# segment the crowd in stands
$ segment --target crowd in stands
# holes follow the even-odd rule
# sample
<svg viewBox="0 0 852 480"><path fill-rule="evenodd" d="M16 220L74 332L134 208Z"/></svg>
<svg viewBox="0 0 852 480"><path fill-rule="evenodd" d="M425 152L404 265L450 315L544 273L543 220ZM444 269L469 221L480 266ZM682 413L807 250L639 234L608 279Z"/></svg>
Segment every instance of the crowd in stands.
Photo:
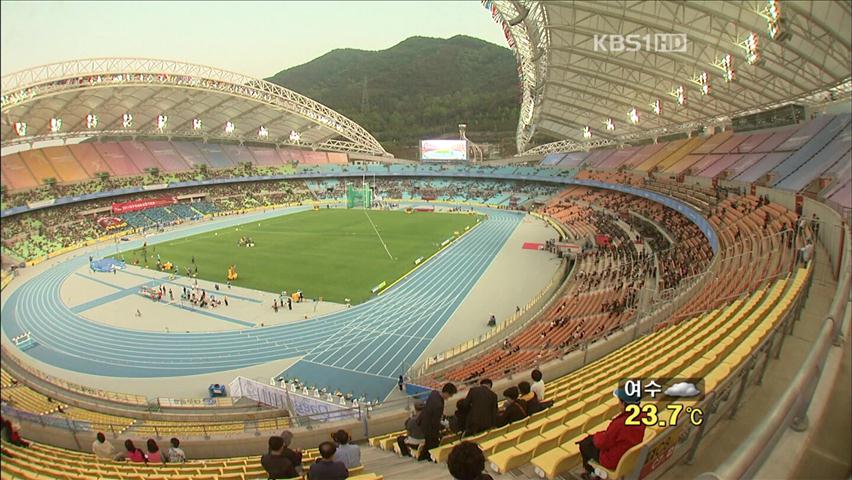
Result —
<svg viewBox="0 0 852 480"><path fill-rule="evenodd" d="M545 401L545 387L541 370L531 371L531 382L525 380L502 391L503 402L500 406L497 394L492 390L493 382L489 379L483 379L468 390L465 397L457 402L454 415L443 417L443 404L458 392L453 383L445 383L440 390L432 390L425 404L416 403L412 415L405 423L405 434L395 437L394 449L399 455L411 457L413 451L418 460L446 461L450 473L456 480L488 480L492 478L486 471L483 449L490 449L503 438L490 439L479 435L492 430L524 422L530 417L546 411L555 403L551 400ZM632 425L627 422L629 405L639 405L641 398L637 393L629 393L623 385L612 392L621 405L620 413L612 419L604 430L588 434L577 443L587 477L593 475L597 464L609 469L615 469L623 455L632 447L643 441L645 428L641 422Z"/></svg>
<svg viewBox="0 0 852 480"><path fill-rule="evenodd" d="M151 174L116 177L94 178L75 183L57 183L20 191L9 191L5 187L0 196L1 210L25 205L34 202L149 185L170 184L182 182L224 179L235 179L251 176L262 176L352 172L369 174L374 173L390 173L416 175L423 175L432 172L462 173L467 175L486 174L521 174L535 176L559 176L566 172L558 169L529 167L485 167L415 165L315 165L309 166L291 165L263 166L248 164L240 164L239 166L223 168L208 168L205 164L192 170L173 172L159 172ZM492 190L500 190L500 183L491 182ZM464 189L454 192L450 192L450 196L465 193ZM545 195L550 187L538 186ZM471 195L472 198L489 198L483 195ZM342 196L343 191L341 186L336 198Z"/></svg>
<svg viewBox="0 0 852 480"><path fill-rule="evenodd" d="M339 199L345 197L345 183L335 180L322 184L332 186L331 190L311 188L310 181L292 180L274 180L259 182L245 182L188 187L169 190L168 194L177 197L196 197L172 205L116 215L134 229L158 228L199 218L204 215L216 215L220 212L238 212L253 208L313 201L319 199ZM102 216L114 216L109 212L112 204L150 197L152 195L137 193L39 209L5 218L2 224L2 244L4 252L26 260L39 257L86 240L97 238L108 233L95 221ZM483 201L501 194L545 197L555 192L556 187L522 182L482 182L474 181L442 182L440 188L430 184L428 180L378 179L375 184L385 197L402 196L404 191L411 199L427 190L437 197L451 199L457 194L461 200ZM475 193L462 196L467 190Z"/></svg>
<svg viewBox="0 0 852 480"><path fill-rule="evenodd" d="M565 190L540 210L560 222L583 248L574 258L573 276L567 287L546 312L519 332L493 346L478 358L461 365L438 371L422 381L432 386L444 380L468 383L483 377L501 377L514 371L553 360L590 342L596 341L621 328L636 313L641 292L649 280L652 284L659 274L663 282L662 286L674 284L692 272L705 270L711 256L708 243L699 230L690 223L681 222L674 211L666 210L650 201L615 192L608 192L579 187ZM645 241L628 230L629 211L639 212L654 219L676 242L676 246L660 251L647 250ZM669 264L678 261L690 265L690 270L675 269Z"/></svg>

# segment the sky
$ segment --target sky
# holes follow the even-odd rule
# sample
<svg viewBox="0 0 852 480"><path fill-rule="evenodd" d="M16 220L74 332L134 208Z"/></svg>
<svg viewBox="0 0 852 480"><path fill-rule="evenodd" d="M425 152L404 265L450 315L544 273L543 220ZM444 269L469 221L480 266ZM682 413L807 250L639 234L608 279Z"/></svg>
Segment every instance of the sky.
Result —
<svg viewBox="0 0 852 480"><path fill-rule="evenodd" d="M478 0L460 1L403 1L217 2L107 2L103 1L79 2L0 1L0 74L4 75L48 63L92 57L147 57L198 63L261 78L268 77L283 69L305 63L336 48L351 48L377 50L388 48L411 36L450 37L461 33L506 47L506 43L501 30Z"/></svg>

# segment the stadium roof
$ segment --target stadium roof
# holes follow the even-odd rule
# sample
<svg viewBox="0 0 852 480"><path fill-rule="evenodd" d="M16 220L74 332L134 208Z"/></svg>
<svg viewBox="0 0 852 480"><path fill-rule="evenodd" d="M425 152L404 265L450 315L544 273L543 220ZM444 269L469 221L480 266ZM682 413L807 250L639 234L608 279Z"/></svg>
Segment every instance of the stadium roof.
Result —
<svg viewBox="0 0 852 480"><path fill-rule="evenodd" d="M534 148L527 153L579 150L597 146L623 144L638 139L670 134L729 122L732 116L768 110L788 103L817 104L849 95L852 48L852 4L845 0L801 1L573 1L551 2L527 0L482 1L503 29L510 47L514 50L524 90L516 141L519 153L526 151L536 130L566 140ZM726 54L734 73L732 81L726 81ZM678 104L678 87L683 87L686 102ZM639 123L631 122L629 112L635 108ZM654 113L655 101L660 100L661 114ZM608 131L606 123L611 117L614 129ZM583 136L587 126L592 138Z"/></svg>
<svg viewBox="0 0 852 480"><path fill-rule="evenodd" d="M297 145L323 150L366 153L389 156L377 140L362 127L339 113L305 96L266 81L202 65L162 60L134 58L97 58L50 64L2 76L2 123L0 127L3 146L53 139L101 136L144 136L157 135L237 140L284 145ZM62 120L58 127L53 119Z"/></svg>

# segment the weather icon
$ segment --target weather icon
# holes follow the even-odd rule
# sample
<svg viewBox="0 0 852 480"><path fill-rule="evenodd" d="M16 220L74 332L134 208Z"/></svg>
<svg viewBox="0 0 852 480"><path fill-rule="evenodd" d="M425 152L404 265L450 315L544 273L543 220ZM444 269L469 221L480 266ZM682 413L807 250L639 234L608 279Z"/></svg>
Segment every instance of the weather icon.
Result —
<svg viewBox="0 0 852 480"><path fill-rule="evenodd" d="M687 382L681 382L675 384L667 389L665 392L666 395L676 397L692 397L700 394L700 391L696 388L694 384Z"/></svg>

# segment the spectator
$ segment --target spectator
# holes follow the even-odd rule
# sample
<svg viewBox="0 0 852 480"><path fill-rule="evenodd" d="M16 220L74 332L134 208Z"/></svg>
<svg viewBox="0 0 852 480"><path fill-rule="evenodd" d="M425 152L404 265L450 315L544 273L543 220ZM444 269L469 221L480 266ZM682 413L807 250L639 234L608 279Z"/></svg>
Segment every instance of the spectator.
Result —
<svg viewBox="0 0 852 480"><path fill-rule="evenodd" d="M294 436L292 432L288 430L286 430L281 433L281 437L284 443L284 451L283 455L291 461L295 468L301 468L302 462L302 449L296 449L294 450L290 448Z"/></svg>
<svg viewBox="0 0 852 480"><path fill-rule="evenodd" d="M419 417L419 424L424 434L424 448L422 448L418 457L419 461L430 459L429 450L438 446L440 442L440 433L445 401L457 393L455 385L451 383L446 383L442 388L442 392L433 391L430 393L423 411Z"/></svg>
<svg viewBox="0 0 852 480"><path fill-rule="evenodd" d="M616 469L621 458L626 451L643 441L645 426L640 420L638 425L629 426L625 423L629 415L626 409L630 405L639 405L641 399L639 394L631 396L622 388L617 388L613 395L620 400L623 408L622 412L611 421L606 430L592 434L577 442L583 461L583 465L589 475L593 475L594 469L588 462L593 459L605 468L612 470ZM643 412L638 419L644 418Z"/></svg>
<svg viewBox="0 0 852 480"><path fill-rule="evenodd" d="M268 441L269 452L261 457L261 464L271 480L297 477L298 475L293 464L284 454L284 440L278 436L271 436Z"/></svg>
<svg viewBox="0 0 852 480"><path fill-rule="evenodd" d="M9 442L14 445L22 447L29 447L30 444L21 437L20 432L19 426L16 424L13 425L11 421L5 419L3 422L2 436L3 440Z"/></svg>
<svg viewBox="0 0 852 480"><path fill-rule="evenodd" d="M349 443L350 437L348 433L344 430L339 430L331 435L337 447L333 459L342 463L349 469L357 467L361 465L360 456L360 449L357 445Z"/></svg>
<svg viewBox="0 0 852 480"><path fill-rule="evenodd" d="M535 368L531 373L531 377L533 381L531 385L531 389L536 395L540 403L544 401L545 397L545 386L543 380L543 376L541 371Z"/></svg>
<svg viewBox="0 0 852 480"><path fill-rule="evenodd" d="M406 435L398 437L397 442L399 446L401 455L411 457L411 447L417 451L424 442L424 437L422 429L418 424L418 417L425 407L421 401L414 404L414 410L409 418L405 423Z"/></svg>
<svg viewBox="0 0 852 480"><path fill-rule="evenodd" d="M308 475L308 480L342 480L348 478L349 475L348 470L342 462L336 461L333 458L336 452L336 447L334 443L330 442L324 442L319 445L319 452L321 457L310 467Z"/></svg>
<svg viewBox="0 0 852 480"><path fill-rule="evenodd" d="M498 400L497 396L491 389L493 382L489 379L482 379L479 385L470 389L467 396L464 400L468 405L469 410L464 427L464 432L465 436L472 435L482 432L494 427L497 423L498 411Z"/></svg>
<svg viewBox="0 0 852 480"><path fill-rule="evenodd" d="M165 460L160 453L159 448L155 440L151 438L149 438L146 445L148 453L147 454L147 461L154 464L160 464L165 463Z"/></svg>
<svg viewBox="0 0 852 480"><path fill-rule="evenodd" d="M135 463L147 463L147 458L142 450L136 447L135 446L132 440L128 439L125 442L126 451L120 453L116 455L115 460L123 460L125 459Z"/></svg>
<svg viewBox="0 0 852 480"><path fill-rule="evenodd" d="M535 393L531 391L531 386L529 382L523 381L518 384L519 395L520 393L519 399L525 403L527 412L529 416L542 410L542 408Z"/></svg>
<svg viewBox="0 0 852 480"><path fill-rule="evenodd" d="M806 268L813 255L813 245L811 240L808 240L807 244L800 249L800 258L803 266Z"/></svg>
<svg viewBox="0 0 852 480"><path fill-rule="evenodd" d="M528 415L526 408L525 402L519 399L520 396L518 387L514 386L507 389L503 392L503 396L507 399L503 411L499 414L497 424L496 426L501 427L519 420L525 419Z"/></svg>
<svg viewBox="0 0 852 480"><path fill-rule="evenodd" d="M170 447L167 453L167 459L168 463L186 463L186 456L183 450L179 448L180 442L177 438L170 438Z"/></svg>
<svg viewBox="0 0 852 480"><path fill-rule="evenodd" d="M492 480L491 476L484 472L485 468L485 458L482 451L476 443L464 441L454 447L449 455L447 464L450 473L455 480Z"/></svg>
<svg viewBox="0 0 852 480"><path fill-rule="evenodd" d="M92 451L97 458L106 459L112 459L114 455L113 447L111 443L107 441L103 432L98 432L96 438L92 444Z"/></svg>

